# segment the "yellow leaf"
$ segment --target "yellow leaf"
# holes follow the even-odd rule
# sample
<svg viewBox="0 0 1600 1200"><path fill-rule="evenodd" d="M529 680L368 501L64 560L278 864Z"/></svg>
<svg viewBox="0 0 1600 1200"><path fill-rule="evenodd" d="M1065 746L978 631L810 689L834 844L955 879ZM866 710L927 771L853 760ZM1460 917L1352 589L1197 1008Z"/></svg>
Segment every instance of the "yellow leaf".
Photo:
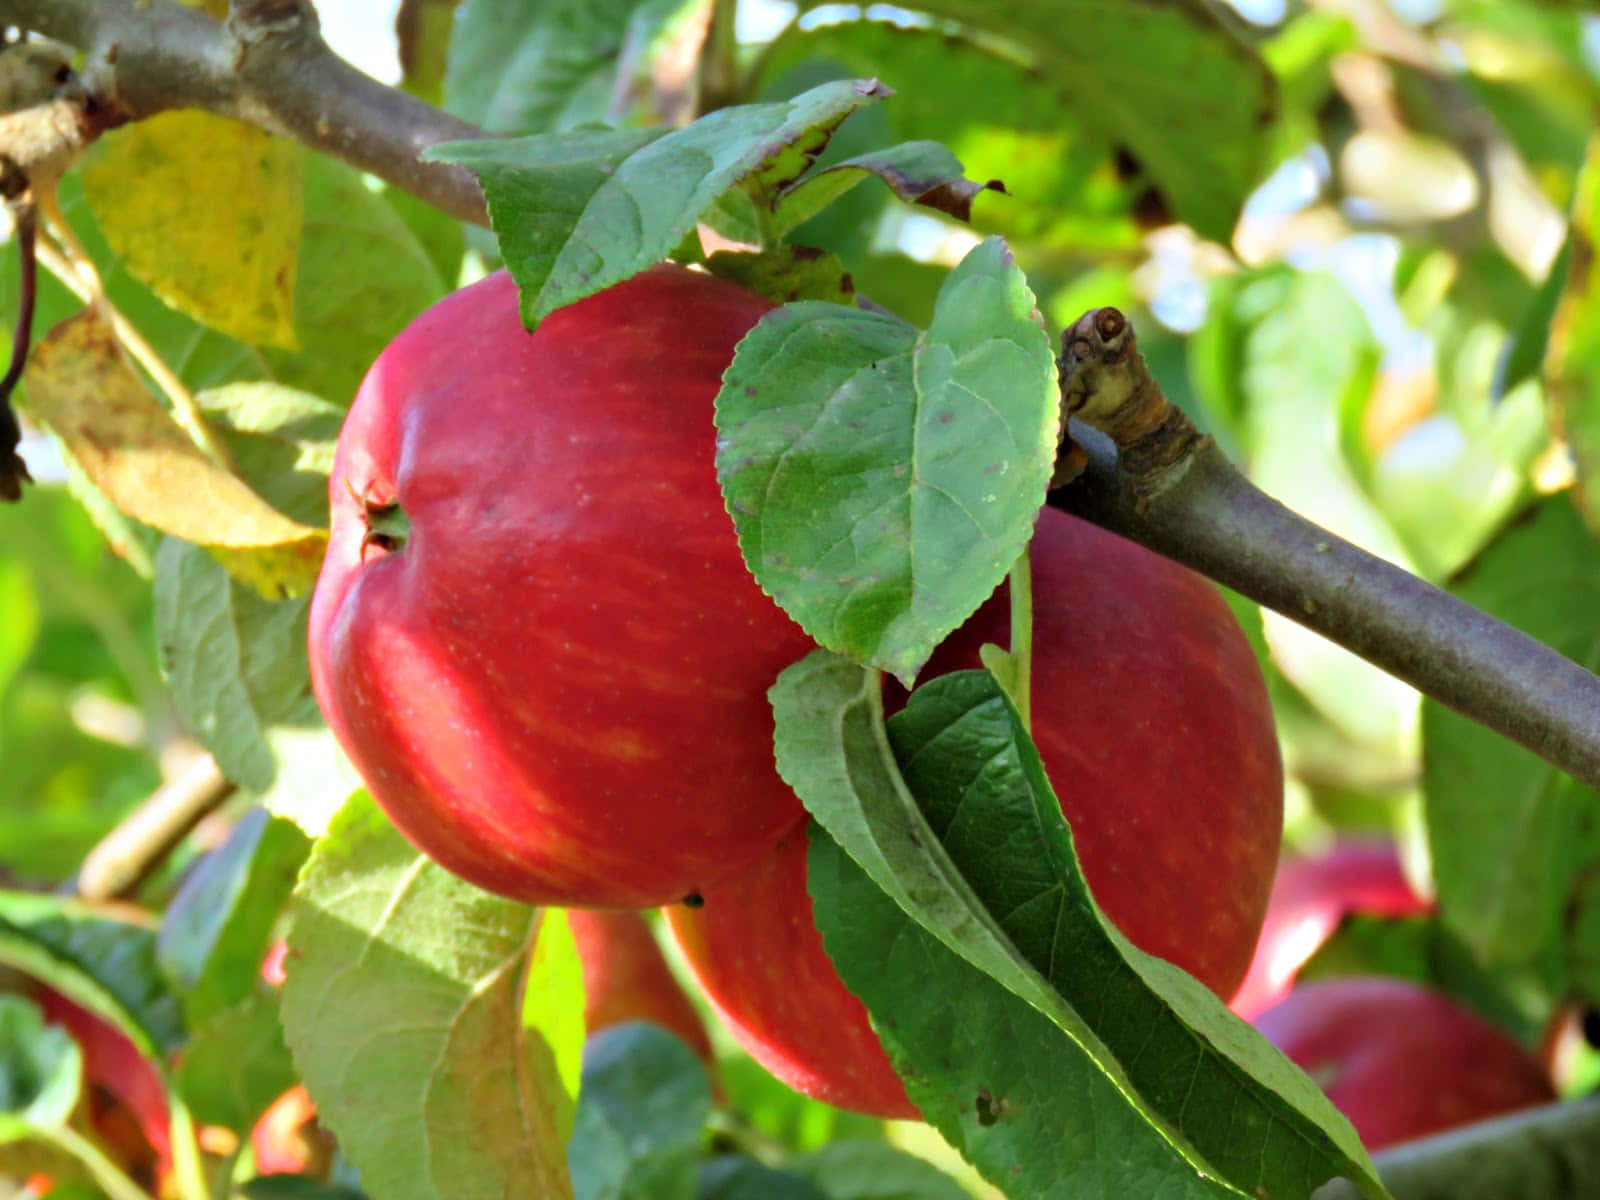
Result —
<svg viewBox="0 0 1600 1200"><path fill-rule="evenodd" d="M111 247L129 269L169 305L206 324L251 343L297 348L293 324L295 285L303 206L300 148L236 121L193 110L160 114L105 136L81 173L87 199Z"/></svg>
<svg viewBox="0 0 1600 1200"><path fill-rule="evenodd" d="M249 562L249 581L261 587L265 561L279 562L271 594L301 586L308 562L320 556L326 532L297 522L269 506L239 478L203 455L154 397L122 355L111 331L92 308L58 324L33 350L24 376L29 414L55 432L84 473L120 510L166 533L225 552L226 562ZM273 552L258 559L237 552L259 549Z"/></svg>

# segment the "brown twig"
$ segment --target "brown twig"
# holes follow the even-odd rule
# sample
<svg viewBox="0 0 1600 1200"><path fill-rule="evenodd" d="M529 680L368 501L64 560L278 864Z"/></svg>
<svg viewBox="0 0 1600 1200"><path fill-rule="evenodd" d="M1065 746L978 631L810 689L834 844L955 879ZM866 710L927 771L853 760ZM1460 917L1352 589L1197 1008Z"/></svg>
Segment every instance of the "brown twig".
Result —
<svg viewBox="0 0 1600 1200"><path fill-rule="evenodd" d="M1049 502L1173 558L1325 636L1428 695L1522 745L1589 786L1600 788L1600 678L1538 641L1301 517L1254 487L1209 440L1171 433L1172 414L1188 424L1150 376L1126 322L1106 321L1099 309L1069 330L1074 350L1063 358L1063 395L1090 392L1141 399L1166 411L1156 420L1147 412L1132 428L1102 415L1099 405L1078 404L1078 411L1133 439L1126 455L1109 434L1074 419L1070 433L1087 458L1083 474L1050 494ZM1174 437L1186 448L1179 458L1153 452L1138 430L1164 430L1156 445Z"/></svg>
<svg viewBox="0 0 1600 1200"><path fill-rule="evenodd" d="M128 897L203 818L213 811L236 791L209 755L199 755L186 769L156 790L109 833L87 855L76 878L76 890L85 900L104 901Z"/></svg>

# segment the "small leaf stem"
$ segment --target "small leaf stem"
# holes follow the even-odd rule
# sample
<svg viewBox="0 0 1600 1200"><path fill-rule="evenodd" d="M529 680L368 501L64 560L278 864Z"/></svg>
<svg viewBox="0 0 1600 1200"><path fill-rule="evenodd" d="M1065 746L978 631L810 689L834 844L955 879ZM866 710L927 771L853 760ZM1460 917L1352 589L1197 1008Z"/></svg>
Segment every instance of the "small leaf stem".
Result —
<svg viewBox="0 0 1600 1200"><path fill-rule="evenodd" d="M1600 678L1546 645L1303 518L1256 488L1160 394L1133 342L1131 325L1096 318L1109 310L1095 310L1062 336L1072 346L1062 359L1062 391L1069 410L1106 427L1110 434L1071 415L1068 433L1087 458L1082 475L1050 493L1048 502L1168 556L1323 635L1447 706L1515 741L1592 788L1600 788ZM1128 395L1148 404L1153 395L1158 402L1133 429L1102 416L1102 401Z"/></svg>
<svg viewBox="0 0 1600 1200"><path fill-rule="evenodd" d="M1030 547L1025 547L1016 564L1009 573L1010 627L1009 650L1011 662L1011 699L1019 715L1023 728L1031 734L1031 695L1032 679L1031 666L1033 635L1033 603Z"/></svg>
<svg viewBox="0 0 1600 1200"><path fill-rule="evenodd" d="M213 1192L207 1180L198 1140L197 1129L192 1115L177 1090L172 1085L169 1077L167 1091L170 1115L169 1126L173 1159L173 1178L180 1200L213 1200Z"/></svg>
<svg viewBox="0 0 1600 1200"><path fill-rule="evenodd" d="M120 1169L116 1162L91 1141L69 1127L50 1130L49 1139L81 1163L95 1183L112 1200L150 1200L150 1196Z"/></svg>

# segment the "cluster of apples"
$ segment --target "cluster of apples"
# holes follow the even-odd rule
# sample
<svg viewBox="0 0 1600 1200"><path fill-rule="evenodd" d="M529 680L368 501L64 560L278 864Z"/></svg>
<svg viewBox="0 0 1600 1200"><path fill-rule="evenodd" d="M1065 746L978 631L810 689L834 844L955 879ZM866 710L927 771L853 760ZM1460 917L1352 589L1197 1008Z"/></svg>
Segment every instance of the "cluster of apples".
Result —
<svg viewBox="0 0 1600 1200"><path fill-rule="evenodd" d="M795 1088L842 1106L887 1116L916 1116L859 1003L839 982L813 923L805 879L806 811L774 769L768 686L814 645L748 574L716 482L713 402L739 339L771 308L768 300L702 273L667 264L553 313L530 335L519 322L516 286L503 272L460 291L422 315L378 357L352 405L333 466L331 540L309 617L313 686L326 719L387 815L423 852L480 887L532 903L601 910L667 907L669 926L712 1006L753 1056ZM1052 509L1043 510L1034 535L1034 733L1099 905L1134 943L1187 969L1226 1000L1240 989L1266 915L1282 829L1282 769L1265 687L1252 649L1214 586L1163 558ZM922 677L979 665L978 646L1008 640L1004 589L939 648Z"/></svg>

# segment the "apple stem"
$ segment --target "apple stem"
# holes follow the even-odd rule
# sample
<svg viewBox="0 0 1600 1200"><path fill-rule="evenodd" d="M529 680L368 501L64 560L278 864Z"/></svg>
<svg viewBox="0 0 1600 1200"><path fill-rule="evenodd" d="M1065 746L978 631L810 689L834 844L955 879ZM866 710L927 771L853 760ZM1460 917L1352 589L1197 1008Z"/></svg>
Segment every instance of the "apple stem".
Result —
<svg viewBox="0 0 1600 1200"><path fill-rule="evenodd" d="M1046 502L1172 558L1341 645L1432 698L1530 750L1585 785L1600 788L1600 677L1536 639L1305 519L1258 489L1162 394L1135 345L1133 330L1116 310L1096 309L1063 334L1062 404L1071 406L1064 432L1084 454L1084 469L1071 482L1050 492ZM1133 416L1118 412L1121 400L1135 407Z"/></svg>

